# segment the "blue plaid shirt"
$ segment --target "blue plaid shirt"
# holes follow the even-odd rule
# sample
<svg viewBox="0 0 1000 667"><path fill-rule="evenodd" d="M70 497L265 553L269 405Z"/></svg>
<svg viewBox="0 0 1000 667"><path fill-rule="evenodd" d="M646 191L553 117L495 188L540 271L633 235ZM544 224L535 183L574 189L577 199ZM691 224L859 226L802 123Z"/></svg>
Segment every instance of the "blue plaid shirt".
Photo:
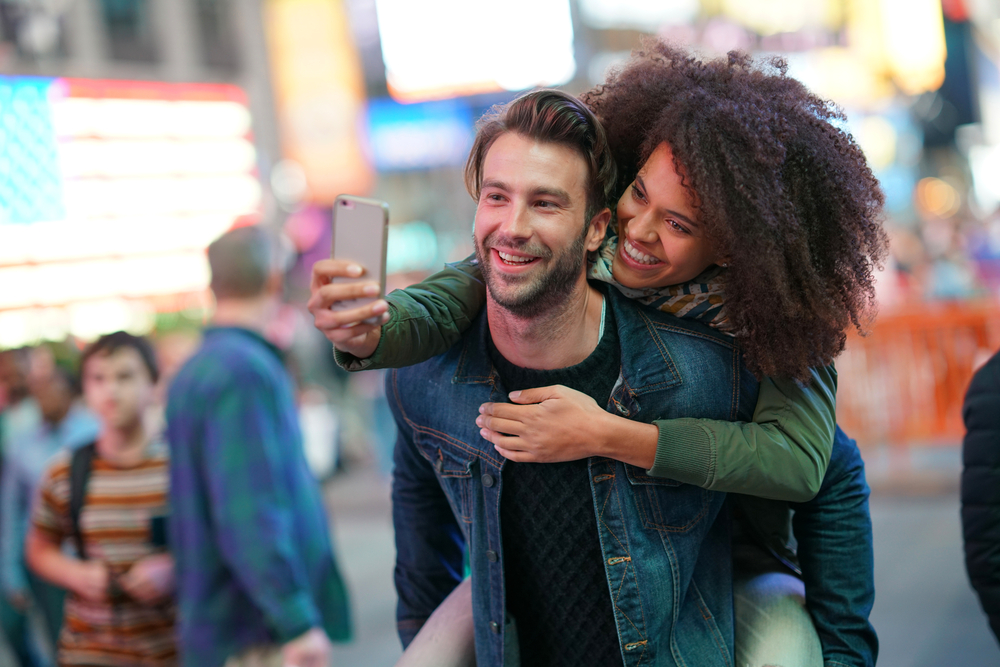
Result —
<svg viewBox="0 0 1000 667"><path fill-rule="evenodd" d="M252 645L285 643L313 627L322 627L332 639L347 639L350 633L346 591L334 560L326 517L318 487L305 460L291 383L277 350L254 332L237 328L207 329L202 347L177 374L170 388L167 409L167 435L171 450L171 502L170 539L178 574L178 632L182 663L194 667L215 667Z"/></svg>

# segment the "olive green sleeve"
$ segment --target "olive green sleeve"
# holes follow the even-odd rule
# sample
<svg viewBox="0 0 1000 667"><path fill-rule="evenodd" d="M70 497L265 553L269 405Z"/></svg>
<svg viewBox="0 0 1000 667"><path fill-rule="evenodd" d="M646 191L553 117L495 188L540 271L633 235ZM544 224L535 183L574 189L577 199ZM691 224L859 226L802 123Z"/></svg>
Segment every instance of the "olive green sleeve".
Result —
<svg viewBox="0 0 1000 667"><path fill-rule="evenodd" d="M708 489L795 502L810 501L818 492L829 462L836 423L835 414L837 375L833 365L812 370L812 381L807 386L792 380L766 378L762 381L752 423L683 418L654 422L660 430L654 466L648 472L651 476L667 477Z"/></svg>
<svg viewBox="0 0 1000 667"><path fill-rule="evenodd" d="M386 297L389 307L390 320L383 326L378 346L370 358L361 359L334 349L336 363L346 370L353 371L383 368L396 368L416 364L442 353L455 344L477 316L485 303L486 293L478 263L471 256L462 261L446 265L444 269L422 282L400 290L395 290Z"/></svg>

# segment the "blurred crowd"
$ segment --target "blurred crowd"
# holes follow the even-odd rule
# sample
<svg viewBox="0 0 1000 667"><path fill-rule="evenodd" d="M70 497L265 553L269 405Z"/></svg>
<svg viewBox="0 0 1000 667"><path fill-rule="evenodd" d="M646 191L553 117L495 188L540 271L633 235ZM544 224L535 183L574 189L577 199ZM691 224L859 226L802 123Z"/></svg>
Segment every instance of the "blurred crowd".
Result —
<svg viewBox="0 0 1000 667"><path fill-rule="evenodd" d="M183 323L146 339L122 332L106 335L87 345L74 339L0 351L0 594L0 636L22 667L51 665L57 655L80 660L80 650L91 650L74 638L82 623L97 623L85 604L109 603L114 627L166 625L172 637L173 611L162 611L183 574L168 575L164 564L139 565L144 558L170 554L167 534L186 534L188 527L166 529L167 499L148 500L158 487L165 497L168 480L151 480L146 465L162 456L167 434L168 393L175 378L199 351L220 338L219 332L235 331L261 349L282 350L273 371L275 382L291 381L292 399L274 418L291 431L254 427L254 432L278 433L281 447L277 459L298 461L296 432L301 433L303 473L311 479L303 488L327 481L339 466L372 465L388 474L395 435L377 372L350 377L336 368L324 338L306 321L304 312L280 300L284 284L269 296L260 326L226 317L226 299L219 300L214 323ZM149 528L138 532L139 552L121 550L126 528L109 526L124 519L114 513L95 519L72 509L78 454L89 448L92 471L83 475L84 509L101 494L117 496L128 490L102 491L90 477L104 469L93 461L114 458L94 443L116 439L107 434L118 433L121 442L141 441L143 447L139 505L152 503ZM281 511L281 505L256 478L275 476L273 451L254 459L250 438L233 436L238 468L222 473L220 484L250 482L265 514ZM328 522L319 496L306 498L306 515L317 519L303 532L319 543L318 553L329 559ZM326 632L334 638L347 636L346 595L338 576L332 583L335 601L317 605L342 614ZM127 664L174 664L173 639L168 650L147 636L145 648L154 647L153 658L131 655ZM268 550L257 545L268 522L258 516L246 525L247 550L268 561ZM180 394L193 405L174 407L175 419L189 426L199 402L189 383ZM242 517L254 506L239 489L229 488L222 497ZM269 412L244 395L236 407L247 421L258 421ZM155 619L129 615L129 604L148 600L161 614ZM222 238L261 235L276 238L259 227L237 229ZM269 579L280 579L282 573L262 570L249 577L264 586ZM205 494L194 511L221 512ZM218 627L247 628L245 620L217 623ZM135 470L135 461L125 458L117 472ZM173 483L194 498L192 487L182 479ZM97 563L107 567L107 575L91 578ZM230 269L238 273L254 262L240 260ZM212 650L225 650L228 642L214 637ZM148 395L135 385L135 375L148 385ZM138 422L128 427L128 410L134 411ZM55 551L39 557L39 543ZM204 564L199 556L196 576L200 578ZM284 264L274 272L280 285ZM232 516L224 524L237 525L241 519ZM218 369L206 371L208 377L218 377ZM188 431L185 441L198 440ZM281 394L272 387L265 395ZM134 517L124 522L134 528ZM93 569L76 568L81 562Z"/></svg>

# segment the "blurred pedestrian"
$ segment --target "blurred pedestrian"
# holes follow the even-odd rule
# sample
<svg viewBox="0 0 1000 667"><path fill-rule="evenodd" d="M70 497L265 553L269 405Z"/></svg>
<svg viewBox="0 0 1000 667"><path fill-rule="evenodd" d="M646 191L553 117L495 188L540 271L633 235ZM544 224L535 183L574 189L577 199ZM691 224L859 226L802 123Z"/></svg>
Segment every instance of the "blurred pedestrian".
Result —
<svg viewBox="0 0 1000 667"><path fill-rule="evenodd" d="M9 634L22 634L24 638L16 641L31 642L26 612L31 601L43 612L50 647L54 646L61 627L64 595L62 590L40 580L26 569L23 555L31 505L39 483L51 459L60 452L93 442L99 431L99 423L85 407L77 402L78 390L76 378L60 367L45 377L36 378L32 384L32 394L38 405L42 419L38 425L12 440L5 449L2 483L0 487L0 580L6 600L19 612L20 628L7 628Z"/></svg>
<svg viewBox="0 0 1000 667"><path fill-rule="evenodd" d="M174 587L173 560L166 550L165 523L168 495L168 453L165 444L154 439L145 427L145 414L154 401L158 370L152 348L147 341L121 331L101 337L84 351L81 362L85 401L100 420L101 431L93 443L57 455L42 478L32 513L32 523L26 540L25 559L34 574L68 591L63 626L59 637L57 658L60 665L110 666L139 665L146 667L173 665L176 661L173 592ZM76 550L71 556L61 546L69 539Z"/></svg>
<svg viewBox="0 0 1000 667"><path fill-rule="evenodd" d="M963 447L963 468L961 484L962 518L967 572L994 634L1000 642L1000 353L996 353L974 376L966 394L962 415L967 429Z"/></svg>
<svg viewBox="0 0 1000 667"><path fill-rule="evenodd" d="M28 384L28 373L30 348L0 351L0 470L11 442L38 425L42 419L37 403L30 395ZM34 665L37 660L31 646L27 640L25 616L17 606L10 604L6 595L0 594L0 630L18 662L23 666Z"/></svg>
<svg viewBox="0 0 1000 667"><path fill-rule="evenodd" d="M299 667L327 667L331 640L349 638L347 594L333 556L327 519L319 489L306 463L292 386L279 350L260 335L279 308L282 283L277 239L261 227L243 227L227 233L210 246L211 286L217 301L212 327L206 330L202 347L178 373L168 393L167 432L172 454L172 493L171 536L178 567L179 637L182 664L194 667L295 665Z"/></svg>

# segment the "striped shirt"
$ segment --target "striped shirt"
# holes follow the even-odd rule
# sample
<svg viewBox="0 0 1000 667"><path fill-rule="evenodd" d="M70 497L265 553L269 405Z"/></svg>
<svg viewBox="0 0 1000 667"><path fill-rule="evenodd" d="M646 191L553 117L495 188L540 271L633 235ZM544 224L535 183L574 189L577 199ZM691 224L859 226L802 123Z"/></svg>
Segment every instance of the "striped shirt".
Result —
<svg viewBox="0 0 1000 667"><path fill-rule="evenodd" d="M98 456L94 458L80 519L80 527L87 558L104 562L113 576L124 574L137 560L164 550L152 544L152 520L166 514L168 500L169 466L168 450L164 444L153 444L148 448L145 459L133 468L117 468ZM115 667L156 667L176 664L176 645L174 635L175 611L173 601L151 606L134 601L123 594L101 603L85 600L70 592L65 605L63 628L59 638L58 659L60 665L87 665ZM71 453L63 452L54 458L42 480L32 516L33 527L55 542L62 542L73 537L69 510Z"/></svg>

